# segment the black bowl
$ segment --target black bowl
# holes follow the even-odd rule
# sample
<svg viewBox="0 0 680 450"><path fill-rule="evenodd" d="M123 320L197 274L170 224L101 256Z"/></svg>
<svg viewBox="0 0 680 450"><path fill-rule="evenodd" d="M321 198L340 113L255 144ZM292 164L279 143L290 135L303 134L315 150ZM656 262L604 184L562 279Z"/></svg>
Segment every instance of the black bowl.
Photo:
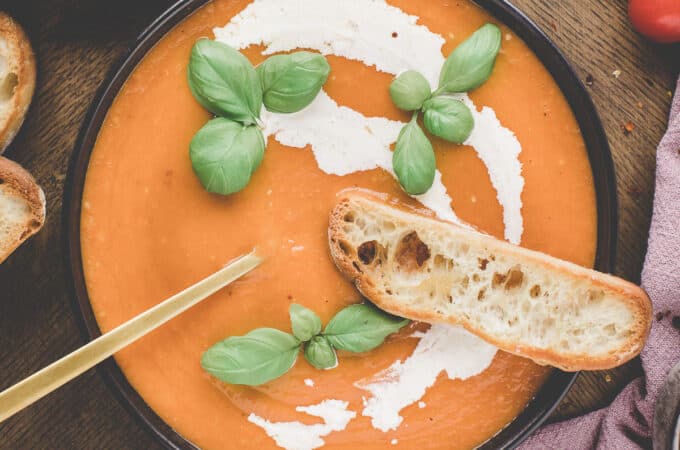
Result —
<svg viewBox="0 0 680 450"><path fill-rule="evenodd" d="M613 267L617 234L617 202L614 170L606 137L593 104L586 90L565 58L541 30L513 6L502 0L477 0L478 4L523 39L548 69L560 87L574 112L587 147L595 185L598 217L597 232L597 248L595 266L599 271L610 272ZM93 339L101 334L89 301L84 278L81 255L80 236L81 200L89 159L101 125L111 104L125 81L143 57L171 28L209 0L183 0L173 5L144 30L128 53L110 74L100 89L88 112L71 160L65 195L64 220L66 235L66 250L67 266L71 268L75 305L86 339ZM577 374L554 370L545 384L519 416L479 448L485 449L513 448L521 442L548 417L575 381ZM124 405L168 448L196 448L161 419L144 401L128 382L112 357L99 365L99 371Z"/></svg>

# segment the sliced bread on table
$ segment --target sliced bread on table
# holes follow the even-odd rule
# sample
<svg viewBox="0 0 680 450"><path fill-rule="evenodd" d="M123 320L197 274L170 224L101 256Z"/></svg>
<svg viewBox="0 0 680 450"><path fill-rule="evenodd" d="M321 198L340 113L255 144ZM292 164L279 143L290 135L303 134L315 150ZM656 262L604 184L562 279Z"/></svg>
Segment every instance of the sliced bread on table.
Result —
<svg viewBox="0 0 680 450"><path fill-rule="evenodd" d="M343 194L330 216L329 239L332 258L340 271L352 281L363 295L382 309L396 315L423 322L457 324L505 351L569 371L606 369L623 364L641 352L651 324L651 303L646 293L639 287L622 279L514 245L479 232L437 219L423 211L416 211L361 191L350 191Z"/></svg>
<svg viewBox="0 0 680 450"><path fill-rule="evenodd" d="M9 16L0 10L0 154L12 140L20 128L30 104L34 92L36 76L36 67L34 55L28 39L20 26Z"/></svg>
<svg viewBox="0 0 680 450"><path fill-rule="evenodd" d="M18 246L31 236L38 232L44 223L46 210L44 193L30 174L18 164L0 156L0 264L4 261Z"/></svg>

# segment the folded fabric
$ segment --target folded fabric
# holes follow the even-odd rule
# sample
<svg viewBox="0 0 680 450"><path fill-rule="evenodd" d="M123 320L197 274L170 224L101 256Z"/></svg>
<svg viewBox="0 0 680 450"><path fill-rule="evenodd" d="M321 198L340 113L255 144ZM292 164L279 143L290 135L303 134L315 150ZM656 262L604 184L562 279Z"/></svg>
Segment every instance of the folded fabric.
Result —
<svg viewBox="0 0 680 450"><path fill-rule="evenodd" d="M541 428L522 444L523 449L611 449L622 450L651 447L654 407L657 394L672 366L680 360L680 103L679 78L671 110L668 129L657 149L656 183L653 213L649 236L648 249L642 273L642 286L652 299L655 317L649 339L641 354L644 376L633 381L617 396L610 406L571 420L553 424Z"/></svg>

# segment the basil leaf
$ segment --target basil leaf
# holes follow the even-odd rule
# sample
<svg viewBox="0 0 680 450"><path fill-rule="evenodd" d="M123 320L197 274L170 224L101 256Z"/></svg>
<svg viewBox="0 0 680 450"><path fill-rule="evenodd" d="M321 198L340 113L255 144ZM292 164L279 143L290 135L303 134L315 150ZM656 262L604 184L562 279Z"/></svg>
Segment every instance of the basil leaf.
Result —
<svg viewBox="0 0 680 450"><path fill-rule="evenodd" d="M304 355L308 362L313 366L319 369L330 369L336 367L338 363L337 356L335 351L326 337L322 336L314 336L309 342L305 344Z"/></svg>
<svg viewBox="0 0 680 450"><path fill-rule="evenodd" d="M320 333L322 325L321 320L315 312L298 304L291 304L289 311L293 334L301 341L308 341L313 337Z"/></svg>
<svg viewBox="0 0 680 450"><path fill-rule="evenodd" d="M326 81L330 71L330 67L325 57L317 53L302 51L289 54L277 55L270 57L257 67L256 71L259 76L263 92L263 101L265 106L269 111L283 113L291 113L299 111L309 105L315 98Z"/></svg>
<svg viewBox="0 0 680 450"><path fill-rule="evenodd" d="M425 101L430 97L431 93L430 85L423 75L416 71L410 70L402 73L391 82L389 89L389 93L395 105L402 110L411 111L420 109Z"/></svg>
<svg viewBox="0 0 680 450"><path fill-rule="evenodd" d="M401 129L396 144L392 160L393 168L402 187L411 195L423 194L432 186L434 179L436 162L432 145L419 126L415 114L413 119Z"/></svg>
<svg viewBox="0 0 680 450"><path fill-rule="evenodd" d="M194 44L191 54L188 69L188 79L190 90L199 103L214 114L238 121L247 125L256 123L262 107L262 91L258 76L254 68L247 58L239 52L225 44L207 39L201 39Z"/></svg>
<svg viewBox="0 0 680 450"><path fill-rule="evenodd" d="M253 386L263 384L280 376L287 372L295 363L301 344L293 335L271 328L258 328L243 336L230 337L210 347L202 356L201 363L203 369L220 380L233 384L240 384Z"/></svg>
<svg viewBox="0 0 680 450"><path fill-rule="evenodd" d="M501 44L501 30L495 25L487 23L476 31L450 54L444 64L440 73L439 86L435 93L437 95L443 93L458 93L468 91L477 87L486 81L492 72Z"/></svg>
<svg viewBox="0 0 680 450"><path fill-rule="evenodd" d="M429 132L448 141L456 143L463 143L469 136L474 126L474 120L470 110L462 101L447 97L436 97L426 101L423 106L424 116L424 125Z"/></svg>
<svg viewBox="0 0 680 450"><path fill-rule="evenodd" d="M190 145L190 157L193 169L204 187L210 192L226 195L236 192L244 188L248 183L252 174L260 164L264 154L265 142L262 132L255 126L246 126L225 118L215 118L202 127L193 138Z"/></svg>
<svg viewBox="0 0 680 450"><path fill-rule="evenodd" d="M397 331L410 322L409 320L393 316L371 305L365 304L355 304L343 309L334 316L326 327L323 334L335 348L355 352L364 352L375 348L381 344L388 335Z"/></svg>

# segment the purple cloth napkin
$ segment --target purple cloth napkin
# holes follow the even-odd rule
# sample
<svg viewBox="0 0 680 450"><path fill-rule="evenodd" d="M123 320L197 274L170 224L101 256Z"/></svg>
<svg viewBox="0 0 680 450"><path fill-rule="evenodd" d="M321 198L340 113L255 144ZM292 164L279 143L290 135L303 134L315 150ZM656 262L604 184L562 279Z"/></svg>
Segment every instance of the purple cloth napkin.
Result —
<svg viewBox="0 0 680 450"><path fill-rule="evenodd" d="M617 396L610 406L577 418L542 427L522 445L521 449L622 449L651 448L651 441L655 399L671 367L680 360L680 88L679 78L670 115L668 130L658 146L654 205L646 258L642 274L642 287L646 290L653 302L654 318L649 339L641 354L644 376L633 381Z"/></svg>

